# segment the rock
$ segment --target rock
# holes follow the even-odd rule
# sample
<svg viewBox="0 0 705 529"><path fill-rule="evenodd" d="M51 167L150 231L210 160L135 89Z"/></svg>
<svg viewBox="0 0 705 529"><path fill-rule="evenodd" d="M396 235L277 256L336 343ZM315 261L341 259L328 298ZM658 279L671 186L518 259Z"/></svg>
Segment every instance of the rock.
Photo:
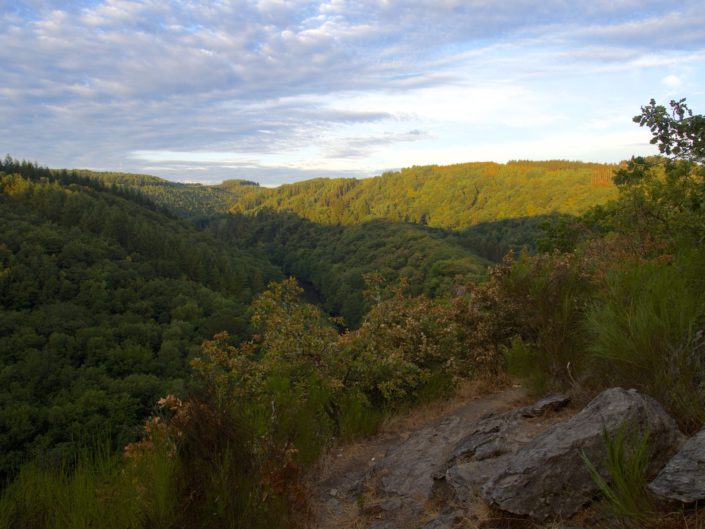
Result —
<svg viewBox="0 0 705 529"><path fill-rule="evenodd" d="M455 524L448 523L448 520L442 517L439 517L423 525L421 529L452 529Z"/></svg>
<svg viewBox="0 0 705 529"><path fill-rule="evenodd" d="M386 521L378 521L369 527L369 529L396 529L396 527L392 522Z"/></svg>
<svg viewBox="0 0 705 529"><path fill-rule="evenodd" d="M571 399L565 395L554 395L545 398L529 406L503 413L491 414L482 418L475 426L453 449L447 463L433 475L436 480L445 480L452 490L456 498L465 504L469 504L478 497L482 486L506 468L508 457L547 427L547 422L536 419L545 417L548 413L559 410L567 405Z"/></svg>
<svg viewBox="0 0 705 529"><path fill-rule="evenodd" d="M655 479L648 486L649 490L660 498L688 503L705 500L705 429L702 429L699 433L687 441L683 446L659 473Z"/></svg>
<svg viewBox="0 0 705 529"><path fill-rule="evenodd" d="M384 510L380 507L380 521L394 520L394 527L416 527L427 509L430 501L440 492L432 475L451 458L451 451L484 414L489 409L499 409L511 405L512 401L521 395L521 392L511 390L469 402L464 406L429 423L424 427L413 431L375 461L365 479L365 491L378 505L388 500L398 500L402 503L398 509Z"/></svg>
<svg viewBox="0 0 705 529"><path fill-rule="evenodd" d="M543 415L550 411L556 411L564 407L571 401L567 395L553 395L540 400L532 405L508 412L487 415L478 422L473 430L461 439L452 450L452 454L442 471L434 473L437 479L441 479L446 469L463 462L472 461L480 461L493 458L516 451L520 447L531 439L536 433L535 429L529 427L527 421L521 420L533 418Z"/></svg>
<svg viewBox="0 0 705 529"><path fill-rule="evenodd" d="M402 508L402 503L401 499L397 498L391 498L381 503L380 506L383 511L393 511Z"/></svg>
<svg viewBox="0 0 705 529"><path fill-rule="evenodd" d="M553 517L569 518L599 493L581 456L582 452L594 463L599 465L604 453L603 431L613 435L626 421L630 432L641 436L650 431L650 440L655 456L651 466L652 471L657 471L677 448L682 439L674 421L655 400L634 390L611 388L601 393L579 413L568 421L553 426L519 449L504 462L504 468L481 487L481 495L490 505L513 514L524 515L543 520Z"/></svg>
<svg viewBox="0 0 705 529"><path fill-rule="evenodd" d="M458 526L465 518L464 513L458 509L457 511L439 514L437 517L423 525L420 529L452 529Z"/></svg>
<svg viewBox="0 0 705 529"><path fill-rule="evenodd" d="M326 502L325 505L326 512L332 515L338 515L342 514L342 507L341 502L334 498L332 498Z"/></svg>
<svg viewBox="0 0 705 529"><path fill-rule="evenodd" d="M456 499L462 503L467 505L471 504L473 500L479 497L483 486L506 468L511 454L506 454L495 458L478 461L472 461L452 466L446 471L445 478L446 483L450 486Z"/></svg>
<svg viewBox="0 0 705 529"><path fill-rule="evenodd" d="M522 408L517 411L524 417L529 418L538 416L546 413L550 411L553 412L558 411L566 406L570 403L570 397L564 394L552 394L540 400L533 405Z"/></svg>

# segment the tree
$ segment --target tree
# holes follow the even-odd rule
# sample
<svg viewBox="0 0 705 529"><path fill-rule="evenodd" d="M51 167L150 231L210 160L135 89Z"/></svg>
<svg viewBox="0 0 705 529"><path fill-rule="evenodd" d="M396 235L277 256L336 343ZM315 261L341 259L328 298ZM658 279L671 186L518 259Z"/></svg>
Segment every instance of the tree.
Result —
<svg viewBox="0 0 705 529"><path fill-rule="evenodd" d="M653 134L650 144L657 144L660 152L675 159L683 159L698 163L705 161L705 117L701 115L694 115L685 102L686 98L670 101L670 112L662 105L656 105L655 99L651 99L649 105L641 107L641 114L632 119L641 126L648 126Z"/></svg>
<svg viewBox="0 0 705 529"><path fill-rule="evenodd" d="M652 99L648 105L643 107L640 115L634 117L634 122L649 127L653 135L651 143L657 145L663 156L653 157L634 157L615 174L614 181L620 189L619 212L615 217L617 231L631 232L650 244L655 241L670 245L684 243L701 243L705 238L705 171L702 164L705 159L705 117L693 114L683 99L670 101L670 111Z"/></svg>

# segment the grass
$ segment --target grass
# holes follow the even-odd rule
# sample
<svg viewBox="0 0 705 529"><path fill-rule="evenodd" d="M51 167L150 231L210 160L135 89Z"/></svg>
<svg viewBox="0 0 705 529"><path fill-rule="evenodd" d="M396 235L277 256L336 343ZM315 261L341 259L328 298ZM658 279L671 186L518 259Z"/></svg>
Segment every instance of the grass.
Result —
<svg viewBox="0 0 705 529"><path fill-rule="evenodd" d="M619 270L609 277L607 287L602 297L592 308L587 317L586 324L591 340L590 351L593 361L594 377L610 384L637 388L660 401L677 417L681 426L688 430L696 429L705 422L705 357L703 344L698 333L705 317L705 301L702 296L704 282L702 278L702 252L695 252L681 257L674 264L644 263Z"/></svg>
<svg viewBox="0 0 705 529"><path fill-rule="evenodd" d="M0 527L16 529L85 529L99 527L107 529L139 528L143 517L134 484L117 457L101 447L95 450L84 450L74 465L64 461L59 467L48 466L37 460L24 465L15 479L3 492L0 502Z"/></svg>
<svg viewBox="0 0 705 529"><path fill-rule="evenodd" d="M385 417L384 411L373 407L365 396L358 392L351 392L344 395L339 404L338 413L338 421L339 437L342 442L348 443L374 435L378 430Z"/></svg>
<svg viewBox="0 0 705 529"><path fill-rule="evenodd" d="M515 337L512 341L510 346L505 352L505 361L507 372L512 376L518 377L522 379L532 394L537 395L546 393L551 386L548 374L539 360L542 355L537 352L535 347L528 345L520 337Z"/></svg>
<svg viewBox="0 0 705 529"><path fill-rule="evenodd" d="M628 423L623 423L612 437L605 429L603 434L606 453L601 465L606 475L582 453L582 457L594 482L604 497L603 505L605 512L627 527L642 527L654 518L654 507L646 488L647 482L647 470L650 459L648 432L637 439L630 432Z"/></svg>

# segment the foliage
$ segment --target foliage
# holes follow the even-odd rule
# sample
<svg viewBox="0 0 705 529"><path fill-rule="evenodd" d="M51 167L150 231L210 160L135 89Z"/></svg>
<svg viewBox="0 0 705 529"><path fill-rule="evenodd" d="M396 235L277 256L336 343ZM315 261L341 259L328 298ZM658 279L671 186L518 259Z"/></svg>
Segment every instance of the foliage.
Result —
<svg viewBox="0 0 705 529"><path fill-rule="evenodd" d="M594 482L604 497L603 505L606 512L628 527L639 528L645 527L654 517L654 507L646 487L648 480L647 470L651 458L648 432L640 436L630 433L629 424L625 422L611 437L605 429L603 436L606 454L599 468L589 460L585 453L581 454Z"/></svg>
<svg viewBox="0 0 705 529"><path fill-rule="evenodd" d="M583 367L586 339L581 323L599 277L599 263L593 257L599 254L601 259L607 259L609 255L602 246L599 253L588 247L580 252L562 254L555 253L533 256L523 253L517 260L507 259L502 267L498 267L493 274L492 296L488 309L494 315L502 315L503 336L500 342L505 346L505 355L509 372L527 377L533 390L539 393L553 386L567 386L575 383L574 376Z"/></svg>
<svg viewBox="0 0 705 529"><path fill-rule="evenodd" d="M111 172L101 172L81 170L77 174L102 183L111 188L140 194L169 211L181 217L203 217L228 211L234 201L241 195L257 188L258 184L254 182L234 180L224 182L220 185L214 186L189 183L172 182L156 177L147 175Z"/></svg>
<svg viewBox="0 0 705 529"><path fill-rule="evenodd" d="M696 250L676 256L671 263L663 260L649 261L619 268L608 276L603 293L585 317L590 340L590 351L595 360L594 367L601 379L610 384L636 387L655 397L679 417L681 423L692 428L705 423L705 352L702 337L702 327L705 320L705 302L701 296L705 283L705 275L702 271L703 250Z"/></svg>
<svg viewBox="0 0 705 529"><path fill-rule="evenodd" d="M384 219L394 222L408 222L431 227L462 230L483 222L560 212L574 214L581 213L594 204L603 202L615 195L610 179L614 166L562 161L542 162L516 161L507 164L485 163L414 167L368 179L315 179L269 189L261 188L238 199L233 208L234 212L252 212L268 208L291 211L320 224L357 224L376 219Z"/></svg>
<svg viewBox="0 0 705 529"><path fill-rule="evenodd" d="M453 379L496 373L496 358L487 351L487 334L469 329L472 298L460 295L452 302L435 301L422 296L411 298L404 296L404 284L385 287L380 274L367 277L368 291L373 307L358 330L337 334L336 321L325 317L313 306L299 300L302 290L293 279L274 284L253 302L252 323L257 332L252 339L237 346L230 345L225 334L204 343L203 356L193 361L195 371L218 402L247 402L248 406L240 412L258 434L266 437L276 446L293 446L297 448L297 461L304 466L310 464L333 437L352 439L372 432L384 413L420 399L444 394L437 386L452 387ZM484 313L479 310L473 314L479 330L483 328Z"/></svg>
<svg viewBox="0 0 705 529"><path fill-rule="evenodd" d="M404 283L385 288L380 274L371 274L365 278L368 285L367 296L375 302L359 329L346 333L341 339L343 350L348 356L344 381L345 385L354 387L365 394L368 400L376 406L394 408L407 401L415 401L434 392L430 388L441 380L450 381L445 387L452 387L452 378L484 376L495 372L494 356L488 349L485 317L469 294L467 285L457 285L458 295L451 301L432 300L423 296L409 297L404 294ZM482 299L479 288L474 291L477 300Z"/></svg>
<svg viewBox="0 0 705 529"><path fill-rule="evenodd" d="M0 471L9 476L34 453L42 456L23 466L0 500L0 520L18 527L104 526L109 527L289 527L305 518L305 495L299 477L329 443L372 434L385 414L443 394L459 377L498 376L505 360L542 387L576 385L593 390L611 382L635 386L662 398L685 426L693 429L703 422L703 305L696 294L703 290L701 243L705 232L701 121L680 100L670 114L651 103L638 122L651 128L665 158L634 159L617 170L612 187L613 166L556 161L416 167L366 180L318 179L269 190L233 180L217 187L172 184L144 175L57 171L6 158L0 165L0 434ZM627 511L644 509L629 502L641 455L622 449L623 439L615 440L612 491ZM77 458L79 440L96 432L109 432L113 448L135 440L158 395L174 392L185 399L168 396L123 457L107 453ZM534 233L545 219L554 219L539 247L550 252L507 259L489 271L477 252L496 261L508 247L535 247ZM277 282L248 304L278 272L268 259L302 280ZM236 214L184 222L172 215L197 216L221 211L233 199Z"/></svg>
<svg viewBox="0 0 705 529"><path fill-rule="evenodd" d="M279 264L286 272L295 276L308 288L307 293L329 313L342 316L350 328L357 328L370 305L364 300L364 276L369 273L381 273L387 282L394 283L402 279L408 284L407 293L411 295L425 294L430 297L447 297L451 287L458 279L478 281L485 276L488 262L474 255L452 238L445 237L433 231L411 225L378 220L354 226L329 226L317 224L290 213L278 213L272 210L262 210L256 216L236 215L213 220L209 227L217 238L229 244L260 245L275 263Z"/></svg>
<svg viewBox="0 0 705 529"><path fill-rule="evenodd" d="M23 466L18 476L3 492L0 502L0 526L15 529L75 529L97 527L116 529L139 527L142 517L150 515L148 506L140 505L132 476L120 463L120 458L108 447L82 451L76 463L72 464L65 460L58 468L38 460ZM147 507L146 511L142 511L141 507Z"/></svg>
<svg viewBox="0 0 705 529"><path fill-rule="evenodd" d="M556 252L519 258L498 282L497 292L515 302L515 310L508 311L515 336L508 351L509 365L545 389L558 383L578 385L578 389L592 391L613 385L639 388L662 402L686 430L693 431L705 423L705 362L703 339L705 308L702 298L705 276L702 267L705 214L702 154L703 118L693 115L683 101L671 102L672 114L651 102L634 121L650 127L661 152L672 157L634 158L614 174L619 193L616 201L597 207L577 219L566 218L550 227L542 247Z"/></svg>
<svg viewBox="0 0 705 529"><path fill-rule="evenodd" d="M186 224L124 196L65 174L47 176L30 163L18 166L28 176L0 174L0 454L0 474L3 479L34 453L51 451L57 459L70 455L83 440L108 431L118 448L139 435L139 426L161 393L180 391L188 384L187 358L198 352L201 341L224 329L243 337L247 331L247 304L268 278L277 276L277 270L255 251L220 249L212 238Z"/></svg>
<svg viewBox="0 0 705 529"><path fill-rule="evenodd" d="M697 163L705 162L705 117L701 115L694 115L685 102L685 98L670 101L671 113L662 105L657 105L655 100L651 99L648 105L641 108L641 115L634 117L633 121L640 125L649 127L653 137L649 142L658 145L659 151L665 155L688 160Z"/></svg>

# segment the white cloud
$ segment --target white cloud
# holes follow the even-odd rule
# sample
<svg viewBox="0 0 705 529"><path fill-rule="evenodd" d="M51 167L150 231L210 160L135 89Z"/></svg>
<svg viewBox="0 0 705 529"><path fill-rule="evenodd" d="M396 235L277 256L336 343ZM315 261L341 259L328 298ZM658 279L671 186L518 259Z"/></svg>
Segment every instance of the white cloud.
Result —
<svg viewBox="0 0 705 529"><path fill-rule="evenodd" d="M326 170L355 174L417 163L442 163L492 157L516 158L528 153L555 152L540 146L549 141L570 153L603 152L611 160L616 151L601 139L633 127L629 118L651 97L672 97L677 89L700 91L688 100L696 108L705 76L705 20L698 1L688 0L676 4L658 0L631 0L572 3L561 0L533 1L387 0L238 0L230 2L134 0L79 1L71 3L34 0L0 11L0 59L4 80L0 92L0 143L7 152L57 166L112 167L138 171L154 170L172 178L187 178L192 171L208 179L232 171L254 170L268 178L284 179L287 170L296 178ZM168 163L173 153L206 153L207 163ZM601 146L592 150L569 141Z"/></svg>
<svg viewBox="0 0 705 529"><path fill-rule="evenodd" d="M670 88L677 88L682 86L683 82L680 77L675 75L671 74L662 79L662 83L666 86Z"/></svg>

